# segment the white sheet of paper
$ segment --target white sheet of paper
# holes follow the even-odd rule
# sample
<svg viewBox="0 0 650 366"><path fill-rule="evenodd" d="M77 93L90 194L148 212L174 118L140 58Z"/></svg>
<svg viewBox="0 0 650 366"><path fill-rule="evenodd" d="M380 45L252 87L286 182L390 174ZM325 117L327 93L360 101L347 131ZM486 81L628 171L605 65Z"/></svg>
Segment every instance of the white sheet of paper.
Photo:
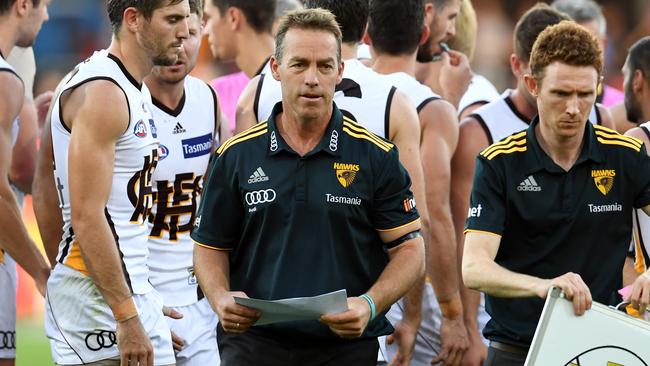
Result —
<svg viewBox="0 0 650 366"><path fill-rule="evenodd" d="M292 298L277 300L264 300L238 297L234 297L236 303L248 307L259 310L263 313L254 325L263 325L286 321L303 320L315 320L319 319L321 315L333 313L340 313L348 310L347 303L347 293L345 289L336 291L312 297L306 297Z"/></svg>

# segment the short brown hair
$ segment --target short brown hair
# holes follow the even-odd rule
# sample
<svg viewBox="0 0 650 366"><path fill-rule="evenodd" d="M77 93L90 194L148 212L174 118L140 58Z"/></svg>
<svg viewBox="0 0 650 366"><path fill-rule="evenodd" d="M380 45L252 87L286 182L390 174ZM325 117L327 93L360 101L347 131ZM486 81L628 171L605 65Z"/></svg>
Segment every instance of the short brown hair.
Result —
<svg viewBox="0 0 650 366"><path fill-rule="evenodd" d="M341 62L341 50L342 36L341 31L335 17L330 11L319 8L311 9L299 9L288 13L281 18L275 38L275 51L274 56L280 63L283 54L284 40L287 33L290 29L296 29L322 31L331 33L335 38L337 42L337 53L336 58L339 65Z"/></svg>
<svg viewBox="0 0 650 366"><path fill-rule="evenodd" d="M538 3L523 14L517 23L515 27L513 38L513 49L516 56L523 61L528 63L530 59L532 49L535 41L541 32L549 26L559 23L564 20L571 20L568 15L564 14L544 3Z"/></svg>
<svg viewBox="0 0 650 366"><path fill-rule="evenodd" d="M585 28L572 21L563 21L560 23L546 28L539 36L534 45L531 53L530 64L531 72L534 78L539 82L543 79L546 67L552 63L558 61L573 66L593 66L600 76L603 68L603 59L602 52L598 39Z"/></svg>
<svg viewBox="0 0 650 366"><path fill-rule="evenodd" d="M449 47L466 55L470 62L472 61L475 48L478 27L476 13L470 0L462 0L460 9L455 21L456 33L448 42Z"/></svg>

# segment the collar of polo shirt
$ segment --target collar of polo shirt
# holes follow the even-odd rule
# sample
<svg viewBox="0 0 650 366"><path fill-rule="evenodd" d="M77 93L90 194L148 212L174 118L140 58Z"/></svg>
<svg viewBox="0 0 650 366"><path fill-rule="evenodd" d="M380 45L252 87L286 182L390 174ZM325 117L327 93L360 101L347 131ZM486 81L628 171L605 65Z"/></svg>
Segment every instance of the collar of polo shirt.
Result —
<svg viewBox="0 0 650 366"><path fill-rule="evenodd" d="M333 111L326 130L317 146L303 157L307 157L320 152L324 152L336 157L341 157L338 145L340 141L343 125L343 114L333 102ZM282 102L275 103L275 105L268 120L268 134L267 149L268 155L272 156L278 154L282 151L288 152L293 154L297 154L285 141L277 129L275 117L283 111Z"/></svg>
<svg viewBox="0 0 650 366"><path fill-rule="evenodd" d="M535 116L526 131L526 147L531 150L532 154L526 154L526 166L529 167L527 174L531 174L543 170L555 173L567 173L563 169L554 162L540 146L535 133L535 128L539 121L539 117ZM598 144L594 130L591 123L587 122L584 133L583 140L584 142L579 156L575 164L580 164L588 160L591 160L600 163L604 162L603 155Z"/></svg>

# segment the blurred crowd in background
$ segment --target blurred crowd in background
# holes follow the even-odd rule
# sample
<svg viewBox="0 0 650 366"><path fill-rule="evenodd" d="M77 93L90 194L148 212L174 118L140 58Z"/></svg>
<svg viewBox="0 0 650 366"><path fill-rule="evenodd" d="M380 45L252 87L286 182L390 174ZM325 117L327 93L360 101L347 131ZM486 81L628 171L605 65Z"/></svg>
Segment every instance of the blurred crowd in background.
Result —
<svg viewBox="0 0 650 366"><path fill-rule="evenodd" d="M105 48L110 42L110 28L105 9L105 0L55 0L50 6L50 20L45 23L34 46L37 68L35 87L35 96L46 90L52 90L63 76L80 61L89 56L94 50ZM499 91L514 86L515 82L509 68L508 58L512 51L512 32L517 19L537 1L533 0L473 0L478 18L478 36L476 50L471 64L474 71L485 76L492 81ZM622 75L620 71L625 59L627 49L638 39L650 33L650 0L596 0L602 6L607 22L607 34L608 42L605 52L605 82L622 90ZM237 71L233 62L214 62L205 41L202 46L199 64L192 74L207 81L219 76Z"/></svg>

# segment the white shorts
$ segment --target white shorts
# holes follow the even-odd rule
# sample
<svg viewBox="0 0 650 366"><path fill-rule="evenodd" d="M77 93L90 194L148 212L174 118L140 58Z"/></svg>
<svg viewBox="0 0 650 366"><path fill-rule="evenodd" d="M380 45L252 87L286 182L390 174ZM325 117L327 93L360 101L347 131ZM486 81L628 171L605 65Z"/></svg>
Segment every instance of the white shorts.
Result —
<svg viewBox="0 0 650 366"><path fill-rule="evenodd" d="M181 351L176 354L176 366L220 366L220 359L217 344L217 331L218 318L211 307L206 297L197 302L188 306L174 307L174 309L183 314L183 318L179 319L166 318L168 325L174 333L184 340L185 345Z"/></svg>
<svg viewBox="0 0 650 366"><path fill-rule="evenodd" d="M116 340L116 324L111 311L98 290L90 278L65 265L58 264L49 277L47 287L45 326L46 334L50 340L53 360L58 365L76 365L108 359L120 358ZM155 365L170 365L175 363L170 331L162 312L162 298L155 290L145 294L135 294L133 298L143 327L149 336L153 347Z"/></svg>
<svg viewBox="0 0 650 366"><path fill-rule="evenodd" d="M430 366L433 358L438 355L441 349L440 330L442 315L432 284L427 281L424 288L422 300L422 321L416 339L416 343L411 364L414 366ZM402 319L403 309L403 300L401 299L393 305L387 315L388 320L394 325ZM480 332L489 318L485 311L483 294L481 294L481 301L478 311L478 322ZM392 345L385 344L385 354L387 361L391 361L397 352L397 346L394 342ZM487 341L483 339L484 342L487 346Z"/></svg>
<svg viewBox="0 0 650 366"><path fill-rule="evenodd" d="M15 335L16 327L16 302L17 280L16 264L8 254L4 252L4 259L0 266L0 359L15 359L16 355L16 339Z"/></svg>

